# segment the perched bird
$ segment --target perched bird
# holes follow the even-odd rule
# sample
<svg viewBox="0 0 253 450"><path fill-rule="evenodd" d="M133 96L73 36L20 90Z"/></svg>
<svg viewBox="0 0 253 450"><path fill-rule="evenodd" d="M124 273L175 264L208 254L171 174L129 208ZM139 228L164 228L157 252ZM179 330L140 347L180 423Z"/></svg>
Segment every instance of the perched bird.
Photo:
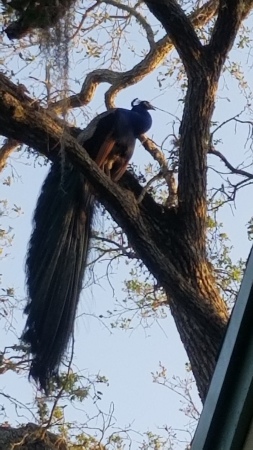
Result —
<svg viewBox="0 0 253 450"><path fill-rule="evenodd" d="M29 245L26 264L28 295L28 302L24 312L28 315L22 339L29 346L32 359L30 374L44 391L48 391L49 381L53 376L57 376L60 364L74 328L74 322L88 255L91 235L91 229L95 198L94 190L84 176L69 164L63 170L59 161L54 162L44 183L36 208L33 221L33 230ZM134 150L136 138L147 131L151 126L152 120L148 110L155 109L149 102L136 99L131 104L132 110L116 108L102 114L91 122L90 132L79 140L90 156L102 170L116 182L124 173Z"/></svg>

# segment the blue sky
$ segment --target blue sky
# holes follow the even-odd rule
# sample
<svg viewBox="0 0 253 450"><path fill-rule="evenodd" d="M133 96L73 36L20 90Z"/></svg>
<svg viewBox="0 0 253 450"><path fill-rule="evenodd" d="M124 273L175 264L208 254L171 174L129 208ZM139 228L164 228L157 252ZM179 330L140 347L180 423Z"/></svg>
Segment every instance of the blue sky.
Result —
<svg viewBox="0 0 253 450"><path fill-rule="evenodd" d="M160 360L167 368L169 378L174 375L185 376L185 365L187 358L170 315L146 330L141 327L129 332L114 329L112 333L94 316L104 314L107 309L113 308L115 299L121 299L125 297L121 291L123 281L127 276L126 267L124 263L113 269L115 273L111 279L115 293L104 279L100 285L82 291L75 336L76 341L74 363L84 375L100 372L109 379L109 386L102 388L103 397L99 404L104 411L109 411L111 402L114 402L114 415L117 420L116 426L124 428L130 424L132 428L138 431L152 430L159 433L159 428L166 424L178 429L183 427L187 420L179 410L181 405L179 396L165 388L153 383L151 373L158 369ZM10 165L2 175L2 179L8 176L11 172L15 174L12 185L1 187L2 198L7 198L10 204L21 205L24 212L18 219L3 220L3 225L13 227L15 234L14 244L8 251L9 257L1 261L1 270L4 287L14 287L22 308L24 303L25 293L24 269L26 249L31 230L32 215L40 189L48 168L39 166L31 157L28 161L26 151L10 157ZM224 228L231 238L233 259L246 258L252 245L248 242L245 225L252 215L251 201L252 186L238 193L235 204L225 206L219 214L219 218L224 224ZM147 77L144 81L120 93L117 99L117 106L130 107L131 100L137 97L151 101L154 105L170 113L181 117L182 105L178 100L182 96L173 79L167 78L168 90L160 90L157 84L157 72ZM246 102L238 87L238 82L229 75L221 79L217 105L213 120L221 122L236 114L244 108ZM245 157L252 161L252 153L249 147L244 147L247 136L247 129L239 125L235 133L235 125L231 123L219 131L217 138L222 137L223 143L218 144L217 149L223 152L232 164L237 165ZM1 379L0 389L9 393L23 402L31 401L32 385L28 383L26 375L18 375L7 372ZM172 132L172 117L160 111L152 112L153 125L148 135L160 144L166 135ZM1 341L6 345L16 344L24 325L25 317L19 312L12 320L18 336L11 332L1 331ZM143 165L153 161L138 143L132 162L143 170ZM100 112L104 109L103 100L104 86L100 86L94 99L89 106L89 112ZM86 420L86 402L81 412L68 407L65 411L66 417L82 422ZM244 57L241 50L234 49L231 56L244 64L248 59L248 67L252 66L252 58L249 50ZM15 424L28 418L28 412L22 412L25 417L18 418L7 401L6 405L10 419ZM208 184L220 183L219 177L210 171ZM83 67L77 64L75 70L75 76L79 79L83 79ZM225 167L214 157L209 155L209 161L212 166ZM104 274L105 266L96 266L97 275ZM26 80L25 70L15 79ZM94 406L91 401L87 406L87 410L93 412ZM252 84L249 70L245 69L247 73L248 82ZM139 435L134 435L137 442L142 440ZM199 406L199 401L195 393L196 402ZM247 22L252 27L252 19ZM131 65L130 59L125 62ZM184 448L183 443L178 449Z"/></svg>

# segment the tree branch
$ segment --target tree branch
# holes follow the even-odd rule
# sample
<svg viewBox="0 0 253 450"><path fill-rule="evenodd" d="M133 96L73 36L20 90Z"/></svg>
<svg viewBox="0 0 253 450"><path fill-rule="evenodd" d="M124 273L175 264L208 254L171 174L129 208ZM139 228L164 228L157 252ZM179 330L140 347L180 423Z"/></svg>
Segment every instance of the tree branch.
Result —
<svg viewBox="0 0 253 450"><path fill-rule="evenodd" d="M212 56L217 56L221 59L220 64L223 64L228 53L232 47L237 33L242 21L246 18L253 6L253 0L220 0L219 5L218 16L210 40L207 50L211 52Z"/></svg>
<svg viewBox="0 0 253 450"><path fill-rule="evenodd" d="M132 69L125 72L117 72L107 69L97 69L88 74L82 86L80 93L73 95L66 99L57 101L49 107L57 113L86 105L93 99L97 88L101 83L109 83L111 86L105 94L107 108L114 108L116 95L122 90L142 80L147 75L153 71L162 63L169 53L174 47L170 38L167 35L156 42L142 61L135 65ZM210 0L204 5L191 13L189 17L193 27L199 28L204 26L216 13L218 5L218 0Z"/></svg>
<svg viewBox="0 0 253 450"><path fill-rule="evenodd" d="M216 150L213 147L209 149L209 154L212 154L220 158L224 163L227 168L234 174L240 175L245 177L248 179L253 179L253 174L250 173L242 169L235 168L225 157L222 153Z"/></svg>
<svg viewBox="0 0 253 450"><path fill-rule="evenodd" d="M15 151L18 146L20 145L19 142L13 139L8 139L3 145L1 149L0 147L0 172L5 168L7 161L7 160L11 153Z"/></svg>
<svg viewBox="0 0 253 450"><path fill-rule="evenodd" d="M115 99L117 94L122 90L140 81L162 63L168 53L173 47L171 42L166 35L165 37L158 41L142 61L134 66L131 70L124 72L118 72L107 69L98 69L93 71L88 74L82 86L80 93L73 95L66 99L58 101L50 105L50 108L57 113L67 109L77 108L90 103L94 96L97 88L102 83L109 83L111 86L105 94L107 109L115 107Z"/></svg>
<svg viewBox="0 0 253 450"><path fill-rule="evenodd" d="M178 202L177 193L177 183L174 172L169 168L168 163L163 152L159 149L153 140L149 139L146 135L142 135L140 138L141 143L143 146L149 153L155 161L157 161L161 169L160 174L157 175L157 177L164 178L168 187L169 195L166 201L166 207L170 208L177 206ZM142 196L144 194L140 194L139 201ZM145 189L148 187L146 185Z"/></svg>
<svg viewBox="0 0 253 450"><path fill-rule="evenodd" d="M64 439L50 432L43 432L43 428L39 426L32 423L28 423L28 424L19 428L13 428L9 426L0 426L0 448L7 450L21 449L32 450L68 450L68 445ZM82 447L79 448L82 450Z"/></svg>
<svg viewBox="0 0 253 450"><path fill-rule="evenodd" d="M202 45L194 29L194 26L176 1L177 0L164 0L158 2L154 0L152 1L144 1L150 10L161 23L171 39L185 67L188 77L196 75L196 70L199 70L201 66L200 61L203 49Z"/></svg>

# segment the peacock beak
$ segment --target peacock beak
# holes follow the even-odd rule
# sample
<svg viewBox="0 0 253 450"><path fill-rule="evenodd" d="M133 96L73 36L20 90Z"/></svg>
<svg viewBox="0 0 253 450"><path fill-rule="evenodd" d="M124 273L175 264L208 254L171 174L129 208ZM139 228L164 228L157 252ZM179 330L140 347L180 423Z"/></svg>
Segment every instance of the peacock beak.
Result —
<svg viewBox="0 0 253 450"><path fill-rule="evenodd" d="M146 109L152 110L156 110L156 109L153 105L148 102L148 108Z"/></svg>

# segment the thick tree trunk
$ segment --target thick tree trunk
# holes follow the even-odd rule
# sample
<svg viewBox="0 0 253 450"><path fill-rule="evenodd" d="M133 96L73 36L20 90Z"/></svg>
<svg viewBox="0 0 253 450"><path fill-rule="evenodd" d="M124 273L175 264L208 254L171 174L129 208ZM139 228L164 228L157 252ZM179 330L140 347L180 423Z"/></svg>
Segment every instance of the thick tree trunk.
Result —
<svg viewBox="0 0 253 450"><path fill-rule="evenodd" d="M183 344L187 353L196 381L200 397L204 402L213 373L226 328L228 317L226 306L216 289L216 284L210 269L203 265L195 274L191 276L191 282L195 278L196 283L195 292L182 292L178 292L171 297L170 306L172 313Z"/></svg>

